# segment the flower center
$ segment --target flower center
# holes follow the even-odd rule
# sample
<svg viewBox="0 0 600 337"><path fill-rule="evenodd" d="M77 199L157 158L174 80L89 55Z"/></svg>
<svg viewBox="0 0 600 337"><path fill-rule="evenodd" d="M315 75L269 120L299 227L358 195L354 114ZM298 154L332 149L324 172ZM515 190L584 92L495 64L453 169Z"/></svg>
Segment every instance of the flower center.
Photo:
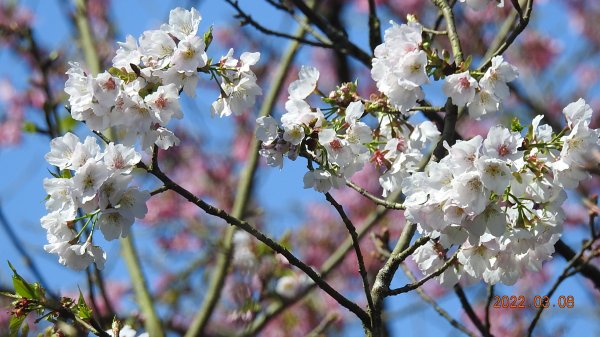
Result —
<svg viewBox="0 0 600 337"><path fill-rule="evenodd" d="M509 154L510 152L508 146L506 144L502 144L498 149L498 154L503 157Z"/></svg>
<svg viewBox="0 0 600 337"><path fill-rule="evenodd" d="M158 108L161 109L165 108L167 105L167 99L162 96L161 96L156 99L155 103Z"/></svg>
<svg viewBox="0 0 600 337"><path fill-rule="evenodd" d="M470 88L471 85L469 81L466 77L463 77L459 79L459 84L462 89L466 89Z"/></svg>
<svg viewBox="0 0 600 337"><path fill-rule="evenodd" d="M333 139L329 144L333 150L340 150L343 146L339 139Z"/></svg>

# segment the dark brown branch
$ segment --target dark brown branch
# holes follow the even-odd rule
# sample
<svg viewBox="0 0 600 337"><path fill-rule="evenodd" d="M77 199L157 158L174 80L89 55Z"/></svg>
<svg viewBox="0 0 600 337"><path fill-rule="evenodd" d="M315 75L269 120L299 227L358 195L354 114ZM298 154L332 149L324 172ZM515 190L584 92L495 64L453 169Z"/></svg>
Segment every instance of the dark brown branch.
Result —
<svg viewBox="0 0 600 337"><path fill-rule="evenodd" d="M416 289L420 287L424 284L431 279L440 275L447 269L456 261L458 251L457 249L457 253L444 263L445 264L434 272L424 277L419 281L407 284L399 288L393 289L388 291L386 295L389 296L396 295L408 292Z"/></svg>
<svg viewBox="0 0 600 337"><path fill-rule="evenodd" d="M490 312L491 303L494 297L494 285L488 285L487 290L487 299L485 309L485 326L488 333L491 331Z"/></svg>
<svg viewBox="0 0 600 337"><path fill-rule="evenodd" d="M371 67L371 56L367 53L351 42L349 40L347 36L341 31L327 22L320 14L309 8L303 0L291 0L292 3L307 17L309 21L317 26L320 30L324 32L327 36L335 45L336 49L355 58L369 68Z"/></svg>
<svg viewBox="0 0 600 337"><path fill-rule="evenodd" d="M468 330L465 326L455 319L445 310L435 302L435 300L425 293L422 288L417 288L416 291L419 296L426 302L429 303L436 312L450 323L454 327L466 335L470 337L478 337L476 334ZM406 265L401 265L403 270L409 279L413 282L417 281L409 269Z"/></svg>
<svg viewBox="0 0 600 337"><path fill-rule="evenodd" d="M359 273L361 277L365 294L367 300L369 311L373 313L373 302L370 291L370 287L368 279L368 276L364 262L363 256L360 247L358 235L355 227L345 212L342 206L332 197L330 193L325 193L326 198L336 210L342 219L351 237L354 250L357 257Z"/></svg>
<svg viewBox="0 0 600 337"><path fill-rule="evenodd" d="M551 288L546 295L547 298L550 299L561 283L569 277L576 274L569 271L573 268L582 267L582 264L588 265L584 262L582 258L585 251L592 247L592 245L596 240L590 240L583 245L581 249L569 262ZM528 329L528 337L531 337L536 325L539 320L544 309L543 305L538 308L535 316L530 325Z"/></svg>
<svg viewBox="0 0 600 337"><path fill-rule="evenodd" d="M467 298L465 293L461 286L457 283L454 287L454 290L460 301L462 306L470 320L484 337L493 337L488 331L474 311Z"/></svg>
<svg viewBox="0 0 600 337"><path fill-rule="evenodd" d="M376 204L391 209L400 210L404 210L405 208L403 204L380 198L372 194L365 189L359 186L350 180L346 180L346 185L350 187L363 196L372 201Z"/></svg>
<svg viewBox="0 0 600 337"><path fill-rule="evenodd" d="M259 31L265 34L297 41L304 44L313 46L317 47L328 48L334 48L334 45L330 44L326 44L321 42L313 41L307 39L303 37L285 33L273 30L266 27L261 24L252 18L250 15L243 11L239 5L238 1L234 0L224 0L234 8L237 12L236 18L240 18L240 25L249 25L253 27Z"/></svg>
<svg viewBox="0 0 600 337"><path fill-rule="evenodd" d="M458 109L452 102L450 98L448 98L445 109L446 113L444 120L444 125L441 137L435 149L433 154L436 160L438 161L446 155L446 150L443 145L445 141L450 145L454 145L456 138L456 133L455 129L458 116Z"/></svg>
<svg viewBox="0 0 600 337"><path fill-rule="evenodd" d="M188 201L196 205L208 214L215 216L224 220L231 225L235 226L247 232L276 252L284 256L292 265L297 267L310 277L318 286L333 298L341 305L356 315L365 324L370 324L369 315L356 304L345 297L332 287L316 272L309 266L300 260L283 246L268 237L259 230L247 222L232 216L224 210L214 207L173 181L161 171L157 169L150 170L144 163L140 162L137 166L146 170L160 180L166 187L182 196Z"/></svg>
<svg viewBox="0 0 600 337"><path fill-rule="evenodd" d="M482 63L478 69L478 71L484 71L491 65L491 61L493 57L501 54L509 48L514 41L523 31L526 27L528 25L533 7L533 0L525 0L527 1L524 13L519 13L519 22L515 28L506 39L504 43L500 45L496 51L487 59ZM519 0L511 0L514 2Z"/></svg>
<svg viewBox="0 0 600 337"><path fill-rule="evenodd" d="M376 7L375 0L368 0L369 8L369 37L370 47L373 54L375 49L375 48L382 43L382 40L380 26L380 21L377 15L376 11Z"/></svg>

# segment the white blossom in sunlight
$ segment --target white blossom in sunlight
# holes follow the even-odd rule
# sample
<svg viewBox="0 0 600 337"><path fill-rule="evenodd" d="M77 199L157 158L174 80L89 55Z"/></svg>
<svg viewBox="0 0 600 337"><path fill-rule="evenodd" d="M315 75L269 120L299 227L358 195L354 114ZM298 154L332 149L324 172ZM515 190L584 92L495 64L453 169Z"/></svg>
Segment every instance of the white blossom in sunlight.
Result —
<svg viewBox="0 0 600 337"><path fill-rule="evenodd" d="M476 80L472 78L468 71L447 76L442 86L442 90L447 97L451 98L454 105L461 107L473 102L478 85Z"/></svg>

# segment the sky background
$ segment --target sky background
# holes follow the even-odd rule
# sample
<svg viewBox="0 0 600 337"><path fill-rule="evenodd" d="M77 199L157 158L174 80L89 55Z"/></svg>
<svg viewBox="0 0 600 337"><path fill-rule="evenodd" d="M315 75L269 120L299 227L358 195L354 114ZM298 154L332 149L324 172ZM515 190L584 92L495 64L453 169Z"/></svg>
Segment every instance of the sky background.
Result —
<svg viewBox="0 0 600 337"><path fill-rule="evenodd" d="M46 254L42 249L46 242L45 233L39 224L39 218L46 213L43 202L45 195L42 185L43 178L49 177L48 167L43 158L49 147L45 136L27 134L18 147L0 147L0 204L9 222L20 236L24 248L32 255L53 289L72 290L86 283L84 274L71 271L58 263L55 255ZM285 161L285 170L263 169L258 178L257 191L261 202L267 210L267 223L278 223L268 229L272 235L278 236L302 220L298 205L314 200L322 201L324 197L312 190L303 190L302 177L306 169L304 163ZM414 295L396 297L397 303L391 306L392 326L397 333L402 332L404 336L454 336L459 334ZM120 0L113 3L112 13L121 41L127 33L137 37L145 30L157 27L168 18L168 11L177 6L189 7L187 1L144 1ZM568 280L559 289L556 295L574 295L576 302L575 309L553 309L544 314L543 323L537 328L551 330L568 318L571 335L590 336L600 334L599 326L590 319L590 307L595 302L580 290L582 279L577 277ZM59 0L30 0L24 2L35 14L34 29L36 36L47 49L58 48L71 43L70 25ZM200 30L204 32L212 23L216 27L235 24L231 8L219 0L202 1L199 9L203 17ZM9 284L11 273L4 261L10 260L26 278L33 280L13 244L4 232L0 230L0 284ZM8 77L18 89L26 86L27 65L4 49L0 49L0 78ZM221 130L231 130L231 121L211 119L208 105L215 94L211 93L210 98L198 102L201 114L193 117L198 126L198 132L207 132L216 137L228 137ZM534 20L532 25L554 36L559 36L567 52L578 49L578 42L574 39L576 35L562 24L547 19L542 26ZM282 19L280 14L260 1L253 1L251 12L258 21L267 20L271 27L291 30L290 21ZM108 254L107 278L119 278L127 273L118 256L118 245L102 243ZM357 25L349 29L351 38L364 48L368 45L364 27ZM439 301L454 317L458 315L460 307L454 296L444 296ZM550 3L542 7L539 15L546 17L560 17L562 9ZM144 246L151 234L141 226L134 226L137 246ZM544 294L547 290L541 289L539 294L514 294L509 287L498 287L508 295L523 295L529 298ZM357 325L344 334L350 336L362 336L362 329ZM265 39L266 43L276 46L283 45L284 39ZM300 63L310 57L305 49L298 57ZM393 285L400 286L407 282L405 278L397 277ZM562 270L564 263L560 258L552 266ZM350 21L355 19L356 13L348 13L346 19ZM214 49L210 55L221 55L225 53ZM479 293L469 293L471 298L485 296ZM444 99L434 93L434 101ZM567 88L573 83L561 83ZM85 135L84 130L79 129L79 135ZM388 26L384 17L382 27ZM250 2L240 1L245 6Z"/></svg>

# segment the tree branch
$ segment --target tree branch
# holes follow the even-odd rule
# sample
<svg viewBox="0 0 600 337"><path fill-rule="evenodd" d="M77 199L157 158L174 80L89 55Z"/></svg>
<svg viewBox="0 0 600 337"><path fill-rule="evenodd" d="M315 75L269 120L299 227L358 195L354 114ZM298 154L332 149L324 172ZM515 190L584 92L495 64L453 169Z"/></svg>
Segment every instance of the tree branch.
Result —
<svg viewBox="0 0 600 337"><path fill-rule="evenodd" d="M519 22L515 28L512 32L502 44L479 66L478 70L482 71L486 69L491 65L491 59L495 56L502 54L506 50L507 50L514 41L523 31L526 27L528 25L533 7L533 0L527 0L526 4L524 14L519 16Z"/></svg>
<svg viewBox="0 0 600 337"><path fill-rule="evenodd" d="M240 18L241 20L240 25L249 25L253 27L259 31L265 34L297 41L304 44L313 46L318 47L326 48L330 49L335 47L334 45L320 42L314 41L309 40L297 35L293 35L273 30L266 27L261 24L252 18L250 15L243 11L239 5L239 2L235 0L223 0L234 8L237 12L236 18Z"/></svg>
<svg viewBox="0 0 600 337"><path fill-rule="evenodd" d="M569 277L576 274L570 272L571 268L575 268L583 263L582 258L585 251L592 247L592 245L596 240L590 240L584 244L581 249L569 262L551 288L548 292L546 296L549 300L550 299L561 283ZM542 304L538 309L528 329L528 337L531 337L536 325L539 320L544 309Z"/></svg>
<svg viewBox="0 0 600 337"><path fill-rule="evenodd" d="M314 284L309 286L292 298L283 302L278 302L268 307L267 312L256 319L240 336L254 336L271 320L288 307L299 301L312 291L316 287ZM325 280L335 268L340 265L346 255L352 248L352 238L347 238L330 256L322 265L320 274ZM358 236L359 240L390 211L383 206L379 206L367 216L362 225L358 227ZM399 198L400 193L395 191L387 200L395 200Z"/></svg>
<svg viewBox="0 0 600 337"><path fill-rule="evenodd" d="M377 197L369 192L365 189L359 186L350 180L346 180L346 185L350 187L360 194L373 202L378 205L383 206L389 209L404 210L405 208L403 204L391 201Z"/></svg>
<svg viewBox="0 0 600 337"><path fill-rule="evenodd" d="M467 298L462 288L458 282L454 287L454 290L460 301L462 306L466 313L469 318L479 331L484 337L493 337L486 328L474 311Z"/></svg>
<svg viewBox="0 0 600 337"><path fill-rule="evenodd" d="M303 0L291 0L292 3L306 16L309 21L317 26L320 30L324 32L340 52L347 54L352 56L369 68L371 67L371 56L350 41L346 35L335 27L331 25L317 13L313 10L309 8Z"/></svg>
<svg viewBox="0 0 600 337"><path fill-rule="evenodd" d="M352 244L354 248L355 253L357 257L359 273L361 277L365 294L367 300L369 311L373 312L374 309L373 302L370 291L370 287L368 279L368 275L366 269L359 242L358 234L357 234L355 226L352 223L345 212L342 206L332 197L330 193L325 193L326 198L332 205L336 209L343 221L349 233L352 240Z"/></svg>
<svg viewBox="0 0 600 337"><path fill-rule="evenodd" d="M420 287L424 284L431 279L440 275L447 269L456 261L458 250L449 260L444 263L444 265L434 272L424 277L417 282L410 283L398 288L390 290L387 292L386 296L391 296L400 294L408 292L416 289Z"/></svg>
<svg viewBox="0 0 600 337"><path fill-rule="evenodd" d="M141 310L144 316L144 326L149 335L159 337L164 337L165 335L160 320L153 304L153 300L147 287L147 283L140 265L139 259L133 241L133 234L129 232L129 235L121 240L122 253L126 263L130 276L132 285Z"/></svg>
<svg viewBox="0 0 600 337"><path fill-rule="evenodd" d="M451 7L446 0L431 0L441 11L446 21L448 37L450 42L456 65L459 66L463 62L463 58L461 45L459 37L456 28L454 20L453 12Z"/></svg>
<svg viewBox="0 0 600 337"><path fill-rule="evenodd" d="M380 28L380 21L377 15L376 11L376 7L375 0L368 0L369 10L369 39L370 47L373 54L375 49L375 48L382 43L382 40Z"/></svg>
<svg viewBox="0 0 600 337"><path fill-rule="evenodd" d="M430 304L435 311L444 318L454 327L468 336L473 337L478 337L477 335L469 330L462 324L453 318L451 315L435 302L435 300L425 293L422 288L417 288L416 291L421 298L426 302ZM401 265L401 267L409 279L413 282L417 281L409 269L406 265Z"/></svg>

